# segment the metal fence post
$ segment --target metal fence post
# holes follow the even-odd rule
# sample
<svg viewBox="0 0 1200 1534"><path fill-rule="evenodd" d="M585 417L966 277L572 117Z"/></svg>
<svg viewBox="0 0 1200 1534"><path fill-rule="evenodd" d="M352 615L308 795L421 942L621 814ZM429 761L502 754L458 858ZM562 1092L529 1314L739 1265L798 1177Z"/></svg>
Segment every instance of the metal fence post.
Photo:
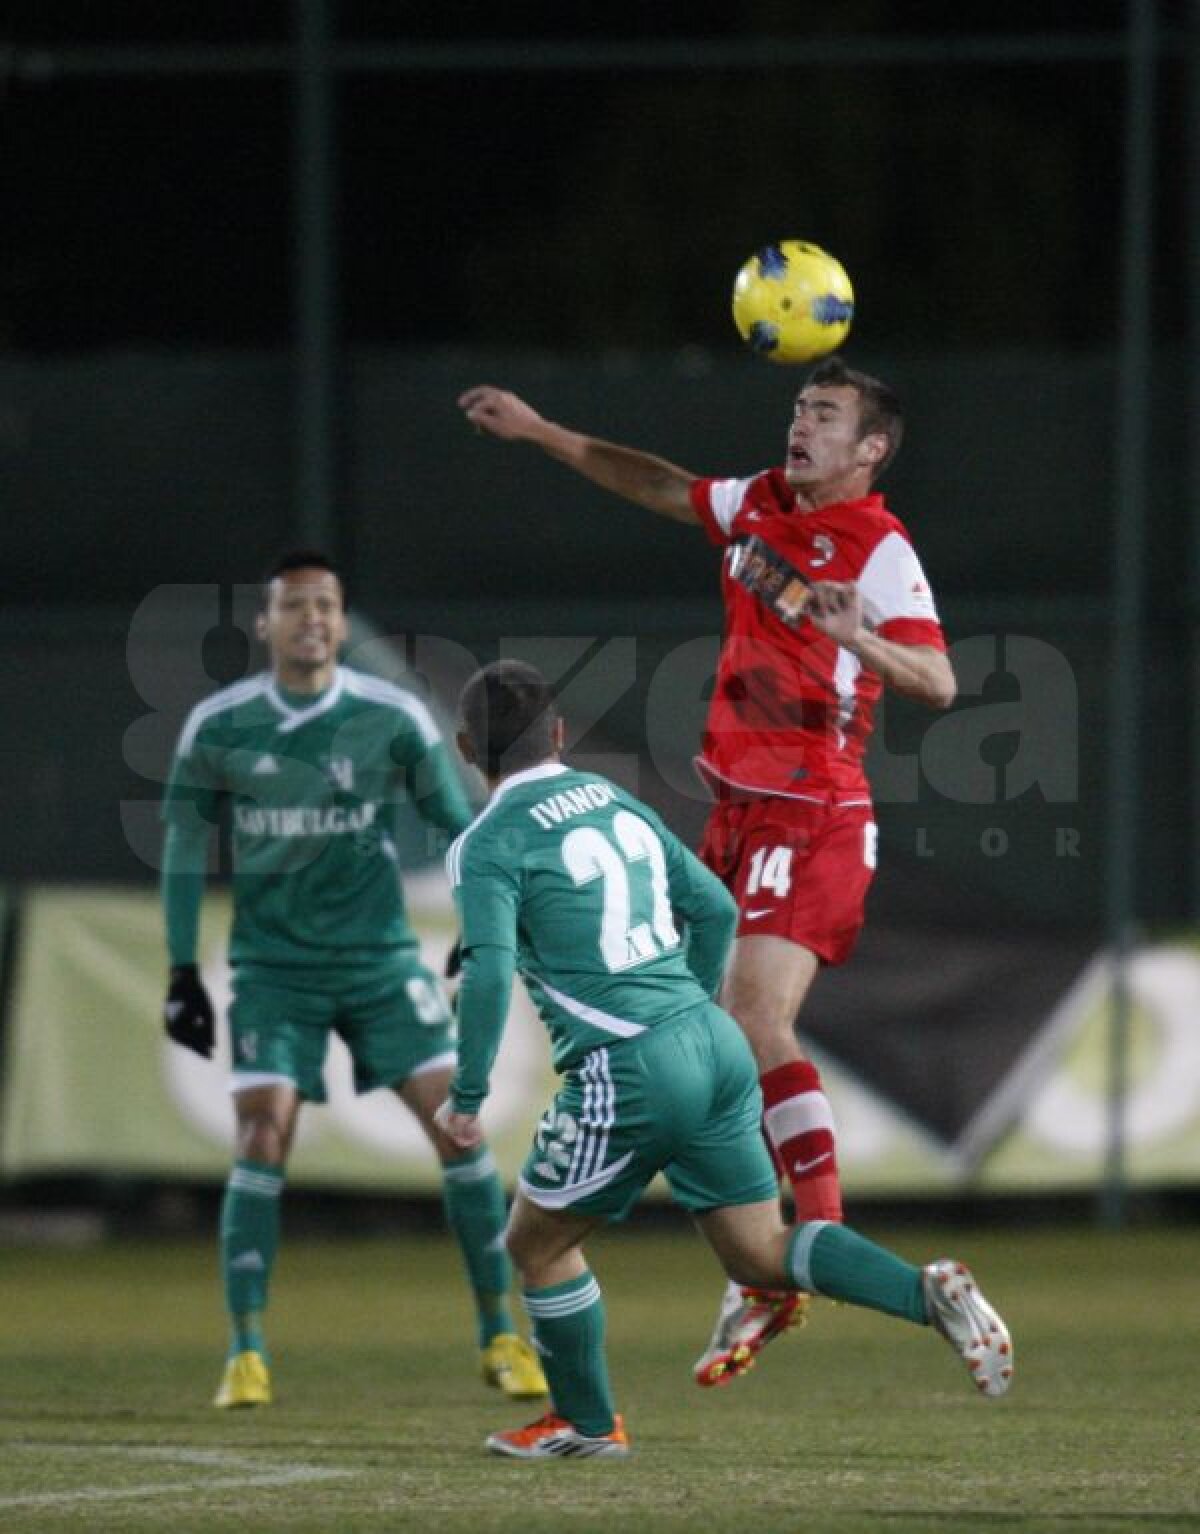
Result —
<svg viewBox="0 0 1200 1534"><path fill-rule="evenodd" d="M1156 0L1129 0L1126 125L1121 244L1122 248L1111 630L1112 642L1107 808L1107 934L1111 963L1111 1008L1109 1021L1107 1142L1099 1211L1102 1222L1115 1228L1125 1221L1128 1176L1126 1132L1129 1048L1132 1013L1129 969L1134 943L1140 834L1138 758L1144 639L1144 559L1148 503L1146 479L1150 417L1152 239L1156 46Z"/></svg>
<svg viewBox="0 0 1200 1534"><path fill-rule="evenodd" d="M294 361L295 385L294 424L294 520L297 542L336 554L338 404L336 382L338 348L337 327L336 194L333 62L331 56L332 0L295 0L293 205Z"/></svg>

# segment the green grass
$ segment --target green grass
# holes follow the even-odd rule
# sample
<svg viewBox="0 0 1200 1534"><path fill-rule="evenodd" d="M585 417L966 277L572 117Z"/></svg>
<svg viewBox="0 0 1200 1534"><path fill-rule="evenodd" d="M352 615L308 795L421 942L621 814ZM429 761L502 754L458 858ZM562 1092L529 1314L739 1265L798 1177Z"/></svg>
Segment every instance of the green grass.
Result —
<svg viewBox="0 0 1200 1534"><path fill-rule="evenodd" d="M481 1451L486 1432L536 1415L481 1386L455 1253L440 1237L283 1245L271 1318L277 1405L259 1412L226 1414L210 1408L223 1345L211 1245L112 1245L81 1251L0 1251L0 1530L247 1531L427 1530L429 1534L577 1534L605 1530L805 1534L974 1529L1106 1531L1200 1529L1200 1475L1197 1448L1200 1234L995 1233L896 1237L895 1247L918 1261L949 1249L973 1263L1015 1332L1018 1378L1010 1397L995 1403L978 1399L952 1352L929 1331L818 1301L809 1328L772 1346L752 1375L725 1390L701 1392L690 1384L689 1364L707 1336L721 1284L698 1239L643 1231L604 1235L591 1253L608 1301L612 1373L636 1449L629 1463L524 1465L495 1461ZM287 1480L308 1469L332 1472L327 1479Z"/></svg>

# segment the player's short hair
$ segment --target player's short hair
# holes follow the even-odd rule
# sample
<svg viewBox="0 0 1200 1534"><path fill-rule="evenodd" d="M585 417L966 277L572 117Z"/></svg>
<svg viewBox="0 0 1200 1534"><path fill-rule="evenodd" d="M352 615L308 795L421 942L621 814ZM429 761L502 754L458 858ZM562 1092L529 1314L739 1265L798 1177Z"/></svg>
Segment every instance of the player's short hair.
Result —
<svg viewBox="0 0 1200 1534"><path fill-rule="evenodd" d="M264 608L268 605L271 584L274 580L295 570L310 569L324 570L333 575L338 582L345 600L345 581L340 571L326 554L318 550L305 548L298 548L283 553L276 557L264 572L261 587L261 601Z"/></svg>
<svg viewBox="0 0 1200 1534"><path fill-rule="evenodd" d="M480 766L489 777L504 776L542 762L555 754L554 731L558 716L552 690L537 668L517 660L503 659L482 668L467 681L459 700L460 718Z"/></svg>
<svg viewBox="0 0 1200 1534"><path fill-rule="evenodd" d="M877 478L890 465L900 448L904 433L904 416L899 398L887 384L873 376L849 367L841 357L836 356L823 361L809 373L803 386L846 387L856 391L860 400L860 437L879 433L889 440L886 454L874 471L873 478Z"/></svg>

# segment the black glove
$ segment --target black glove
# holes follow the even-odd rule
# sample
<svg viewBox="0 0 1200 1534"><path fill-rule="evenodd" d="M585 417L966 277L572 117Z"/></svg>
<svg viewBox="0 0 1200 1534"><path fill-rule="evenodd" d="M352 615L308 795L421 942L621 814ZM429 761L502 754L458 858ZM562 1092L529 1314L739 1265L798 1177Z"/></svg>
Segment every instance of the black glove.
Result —
<svg viewBox="0 0 1200 1534"><path fill-rule="evenodd" d="M165 1031L172 1040L206 1058L211 1058L215 1044L215 1018L212 1004L195 964L183 964L171 967L169 987L163 1010Z"/></svg>
<svg viewBox="0 0 1200 1534"><path fill-rule="evenodd" d="M456 940L447 954L444 966L444 975L446 979L454 979L462 970L462 945L460 936Z"/></svg>

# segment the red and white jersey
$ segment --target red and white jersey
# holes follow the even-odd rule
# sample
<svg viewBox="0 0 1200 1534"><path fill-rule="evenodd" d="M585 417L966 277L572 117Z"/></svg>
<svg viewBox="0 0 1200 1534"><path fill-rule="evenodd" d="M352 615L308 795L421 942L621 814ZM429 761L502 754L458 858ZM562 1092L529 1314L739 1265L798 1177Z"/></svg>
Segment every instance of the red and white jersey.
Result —
<svg viewBox="0 0 1200 1534"><path fill-rule="evenodd" d="M882 681L806 619L791 628L729 574L728 557L721 576L726 628L697 769L714 790L853 803L870 802L863 758ZM812 580L854 581L861 592L865 621L882 637L902 643L946 648L931 590L905 528L886 508L881 494L808 511L800 510L781 468L746 479L699 479L691 487L691 502L713 542L726 548L755 534Z"/></svg>

